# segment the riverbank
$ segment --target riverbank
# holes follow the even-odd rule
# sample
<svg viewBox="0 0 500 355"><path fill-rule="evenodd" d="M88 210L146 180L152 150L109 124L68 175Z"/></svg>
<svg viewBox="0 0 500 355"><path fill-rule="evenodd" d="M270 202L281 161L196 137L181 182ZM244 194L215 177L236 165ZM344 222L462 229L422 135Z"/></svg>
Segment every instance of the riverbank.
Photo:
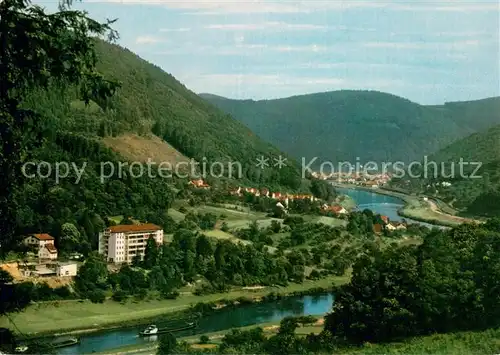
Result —
<svg viewBox="0 0 500 355"><path fill-rule="evenodd" d="M205 335L209 340L209 344L217 346L220 342L224 335L229 333L234 329L242 331L246 331L260 327L262 328L266 336L271 336L277 333L279 329L280 321L268 322L250 326L233 328L222 331L202 334L194 336L190 336L178 338L178 342L185 342L189 344L194 348L198 345L200 337ZM157 348L157 342L145 346L144 344L127 346L117 348L110 351L101 352L95 353L101 355L115 355L153 353ZM322 316L316 316L316 323L298 327L295 334L302 335L306 335L311 333L318 334L323 330L324 324L324 320Z"/></svg>
<svg viewBox="0 0 500 355"><path fill-rule="evenodd" d="M123 304L108 300L101 304L96 304L89 301L78 301L56 302L31 305L22 312L11 314L10 318L15 322L18 331L28 336L36 337L52 335L71 335L88 333L149 323L153 319L164 315L183 312L200 303L219 304L220 307L224 306L224 302L242 299L250 299L256 303L271 294L278 294L282 296L288 296L299 293L306 293L321 289L326 290L331 289L333 285L339 285L349 282L350 275L339 277L330 277L315 281L308 280L301 284L292 284L286 287L268 287L253 290L243 289L236 289L227 293L222 293L200 296L189 294L180 296L174 300L154 300L135 302L129 301ZM0 317L0 327L9 327L15 329L7 317Z"/></svg>
<svg viewBox="0 0 500 355"><path fill-rule="evenodd" d="M445 213L445 212L439 209L438 204L431 199L424 200L424 198L419 196L411 195L383 188L383 187L374 189L356 185L345 184L341 184L334 182L332 186L336 187L350 189L355 189L389 196L397 198L401 200L405 203L404 207L398 210L398 214L402 217L412 219L416 221L424 222L429 224L438 225L449 227L454 227L463 223L482 223L482 221L461 217Z"/></svg>
<svg viewBox="0 0 500 355"><path fill-rule="evenodd" d="M485 354L496 354L500 353L500 329L490 329L483 331L478 331L462 332L446 334L438 334L413 338L400 342L396 342L384 344L376 344L366 343L361 346L356 346L340 348L336 350L336 354L355 355L360 355L399 354L403 355L408 354L448 354L452 355ZM151 354L155 354L157 345L155 343L146 346L142 345L123 347L100 353L100 355ZM248 327L236 328L240 330L247 330L259 327L263 328L265 334L269 336L275 334L278 330L279 322L271 322ZM297 328L297 334L306 335L312 333L317 334L323 330L323 325L318 322L313 325ZM216 346L224 335L231 330L227 331L203 334L209 337L209 342ZM199 340L200 336L192 337L179 338L178 341L186 341L187 343L194 344Z"/></svg>

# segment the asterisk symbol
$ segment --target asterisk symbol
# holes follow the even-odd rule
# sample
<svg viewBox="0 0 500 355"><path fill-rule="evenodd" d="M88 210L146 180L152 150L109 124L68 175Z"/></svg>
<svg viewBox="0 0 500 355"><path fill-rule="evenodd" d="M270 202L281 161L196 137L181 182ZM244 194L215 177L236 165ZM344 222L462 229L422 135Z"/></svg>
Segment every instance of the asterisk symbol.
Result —
<svg viewBox="0 0 500 355"><path fill-rule="evenodd" d="M259 168L264 169L269 166L269 158L265 158L264 156L259 157L261 158L257 158L257 162L256 166Z"/></svg>
<svg viewBox="0 0 500 355"><path fill-rule="evenodd" d="M287 158L285 158L280 155L278 158L274 158L275 162L274 166L279 168L280 169L286 166L285 162L287 161Z"/></svg>

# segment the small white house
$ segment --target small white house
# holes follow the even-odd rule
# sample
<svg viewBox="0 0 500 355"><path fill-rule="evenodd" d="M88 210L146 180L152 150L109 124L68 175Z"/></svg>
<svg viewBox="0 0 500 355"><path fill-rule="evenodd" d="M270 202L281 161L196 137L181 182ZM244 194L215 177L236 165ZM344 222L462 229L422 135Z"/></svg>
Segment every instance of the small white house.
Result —
<svg viewBox="0 0 500 355"><path fill-rule="evenodd" d="M42 234L33 234L24 239L24 243L27 245L34 246L39 248L46 245L47 244L54 244L54 238L48 234L44 233Z"/></svg>
<svg viewBox="0 0 500 355"><path fill-rule="evenodd" d="M34 247L38 250L38 257L41 259L56 260L58 256L57 248L54 245L54 238L48 234L44 233L42 234L34 234L27 237L24 241L25 244Z"/></svg>
<svg viewBox="0 0 500 355"><path fill-rule="evenodd" d="M58 254L57 250L53 244L47 244L41 247L40 248L38 254L39 259L55 260L58 258Z"/></svg>
<svg viewBox="0 0 500 355"><path fill-rule="evenodd" d="M72 277L77 275L77 263L71 262L67 262L65 263L58 263L56 267L56 275L60 277Z"/></svg>

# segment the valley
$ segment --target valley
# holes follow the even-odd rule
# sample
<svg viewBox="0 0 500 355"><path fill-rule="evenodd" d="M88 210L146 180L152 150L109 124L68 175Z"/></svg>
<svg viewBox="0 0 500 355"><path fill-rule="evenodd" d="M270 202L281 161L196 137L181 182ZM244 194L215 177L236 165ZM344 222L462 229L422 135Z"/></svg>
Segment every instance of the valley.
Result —
<svg viewBox="0 0 500 355"><path fill-rule="evenodd" d="M467 22L488 26L493 5L431 4L408 13L423 4L318 4L222 2L73 4L65 1L57 8L24 1L4 0L0 5L0 38L3 45L0 84L0 354L186 354L299 354L442 353L463 354L478 350L493 355L500 352L498 280L500 276L500 93L494 83L498 61L492 60L491 40ZM340 162L356 164L356 174L333 167ZM454 174L462 161L470 162L464 172L477 177ZM378 168L378 162L402 163L403 168ZM455 14L437 22L431 14L450 11ZM104 14L125 19L99 23ZM374 14L362 16L367 6ZM425 165L428 157L437 165ZM457 27L465 33L450 33Z"/></svg>

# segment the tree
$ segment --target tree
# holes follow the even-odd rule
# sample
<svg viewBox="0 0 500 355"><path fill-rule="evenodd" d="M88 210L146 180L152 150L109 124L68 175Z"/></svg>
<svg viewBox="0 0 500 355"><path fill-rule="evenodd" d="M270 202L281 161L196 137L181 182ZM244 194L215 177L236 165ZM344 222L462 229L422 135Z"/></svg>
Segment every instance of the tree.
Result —
<svg viewBox="0 0 500 355"><path fill-rule="evenodd" d="M159 256L159 249L155 240L154 237L150 237L147 241L145 249L145 253L143 263L144 268L149 269L150 269L155 266L158 262Z"/></svg>
<svg viewBox="0 0 500 355"><path fill-rule="evenodd" d="M203 257L207 257L212 255L213 253L213 249L212 244L208 238L204 235L202 235L197 238L196 243L196 254Z"/></svg>
<svg viewBox="0 0 500 355"><path fill-rule="evenodd" d="M122 218L119 224L122 225L133 225L134 223L134 221L129 217L126 217Z"/></svg>
<svg viewBox="0 0 500 355"><path fill-rule="evenodd" d="M101 288L103 289L107 287L108 272L106 263L103 259L101 255L94 253L87 258L85 263L81 266L75 279L75 285L78 291L86 294L92 291L96 288Z"/></svg>
<svg viewBox="0 0 500 355"><path fill-rule="evenodd" d="M70 223L64 223L61 227L61 235L59 243L59 248L64 251L69 252L75 250L81 240L81 235L77 228L74 224Z"/></svg>
<svg viewBox="0 0 500 355"><path fill-rule="evenodd" d="M157 351L157 355L164 355L173 354L175 351L177 347L177 341L175 337L172 333L167 333L165 334L160 336L158 349Z"/></svg>
<svg viewBox="0 0 500 355"><path fill-rule="evenodd" d="M280 222L275 220L273 220L271 221L270 230L274 233L279 233L281 230L282 226Z"/></svg>
<svg viewBox="0 0 500 355"><path fill-rule="evenodd" d="M135 254L132 259L132 265L135 267L140 267L142 262L141 257L141 255L139 254Z"/></svg>
<svg viewBox="0 0 500 355"><path fill-rule="evenodd" d="M114 21L100 23L88 17L85 12L70 10L71 0L64 0L60 7L60 11L53 14L46 14L42 8L33 4L28 0L4 0L0 5L0 41L2 48L2 59L0 63L0 182L0 234L2 238L0 253L4 254L18 242L14 237L17 206L14 197L24 182L24 176L21 172L22 163L28 159L41 132L43 118L36 112L21 108L22 101L33 89L42 90L74 84L79 85L83 100L87 103L92 99L104 99L112 95L118 86L115 82L107 81L96 72L95 36L107 35L110 40L116 39L116 32L109 27Z"/></svg>

